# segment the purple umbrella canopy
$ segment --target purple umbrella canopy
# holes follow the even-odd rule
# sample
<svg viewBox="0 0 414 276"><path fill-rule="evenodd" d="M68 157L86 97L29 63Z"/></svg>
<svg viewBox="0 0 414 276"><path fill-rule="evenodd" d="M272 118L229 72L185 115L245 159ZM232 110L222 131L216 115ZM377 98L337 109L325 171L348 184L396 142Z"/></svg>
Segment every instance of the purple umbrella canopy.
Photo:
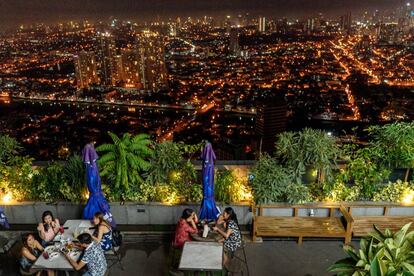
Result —
<svg viewBox="0 0 414 276"><path fill-rule="evenodd" d="M84 148L82 154L82 159L86 167L86 171L87 185L89 192L89 197L86 205L83 212L83 218L91 220L96 212L100 212L104 214L104 218L110 223L112 227L117 226L111 214L109 205L106 200L102 192L101 185L101 180L99 174L99 168L96 162L98 158L98 155L95 149L93 144L87 144Z"/></svg>
<svg viewBox="0 0 414 276"><path fill-rule="evenodd" d="M212 147L211 143L206 143L201 157L202 161L202 171L203 193L203 198L200 211L200 216L199 214L200 219L211 220L216 220L219 214L219 210L216 206L214 198L214 164L216 157Z"/></svg>
<svg viewBox="0 0 414 276"><path fill-rule="evenodd" d="M6 216L3 208L1 206L0 209L0 225L5 228L8 229L10 228L10 226L8 222L8 220Z"/></svg>

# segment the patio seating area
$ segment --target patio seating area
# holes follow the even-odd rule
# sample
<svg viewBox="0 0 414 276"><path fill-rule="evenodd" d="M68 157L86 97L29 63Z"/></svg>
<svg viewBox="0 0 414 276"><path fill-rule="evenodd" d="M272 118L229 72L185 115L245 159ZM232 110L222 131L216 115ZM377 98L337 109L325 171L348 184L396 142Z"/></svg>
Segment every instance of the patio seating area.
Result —
<svg viewBox="0 0 414 276"><path fill-rule="evenodd" d="M254 243L247 241L245 249L250 275L260 276L271 275L290 275L295 276L312 275L317 276L332 275L326 271L329 266L337 260L345 256L342 249L342 241L336 240L312 240L299 247L294 240L279 240L269 239L262 243ZM125 234L126 240L120 251L122 259L123 271L120 266L116 264L109 269L109 275L169 275L169 268L167 263L172 233L160 235L156 235L149 233L142 233L138 234L131 232ZM17 243L12 249L13 261L6 255L0 254L0 275L9 276L15 276L18 271L17 259L15 254L21 244ZM245 270L242 275L247 275ZM246 240L250 236L244 236Z"/></svg>

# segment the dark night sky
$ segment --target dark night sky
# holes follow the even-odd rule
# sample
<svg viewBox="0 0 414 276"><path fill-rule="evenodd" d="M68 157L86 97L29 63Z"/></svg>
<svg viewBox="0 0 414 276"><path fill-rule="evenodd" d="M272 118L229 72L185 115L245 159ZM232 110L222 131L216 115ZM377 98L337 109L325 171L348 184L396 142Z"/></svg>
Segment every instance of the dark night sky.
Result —
<svg viewBox="0 0 414 276"><path fill-rule="evenodd" d="M16 24L74 19L105 19L112 15L121 18L139 20L155 19L158 15L162 18L180 16L216 15L233 14L240 12L248 12L254 15L260 14L268 16L283 17L301 17L305 15L313 15L320 11L331 15L337 15L349 11L355 11L379 9L397 6L402 0L69 0L0 0L0 29Z"/></svg>

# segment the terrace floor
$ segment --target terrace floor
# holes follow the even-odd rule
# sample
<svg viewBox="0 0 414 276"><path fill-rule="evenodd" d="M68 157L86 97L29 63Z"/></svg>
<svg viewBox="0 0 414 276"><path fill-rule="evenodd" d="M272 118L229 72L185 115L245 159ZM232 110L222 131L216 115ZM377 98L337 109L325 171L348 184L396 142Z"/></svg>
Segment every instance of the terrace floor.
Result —
<svg viewBox="0 0 414 276"><path fill-rule="evenodd" d="M344 257L345 255L342 249L342 241L336 240L305 240L300 247L295 240L266 240L262 243L252 243L248 242L246 245L246 252L250 275L257 276L265 275L314 276L332 275L325 271L329 266L339 259ZM169 269L167 265L167 261L169 252L169 242L165 235L151 235L139 234L131 235L127 234L121 252L124 269L122 271L118 265L114 265L110 270L110 275L169 275ZM11 275L15 276L17 272L16 258L12 255L0 255L0 275ZM14 253L18 251L18 244L13 249Z"/></svg>

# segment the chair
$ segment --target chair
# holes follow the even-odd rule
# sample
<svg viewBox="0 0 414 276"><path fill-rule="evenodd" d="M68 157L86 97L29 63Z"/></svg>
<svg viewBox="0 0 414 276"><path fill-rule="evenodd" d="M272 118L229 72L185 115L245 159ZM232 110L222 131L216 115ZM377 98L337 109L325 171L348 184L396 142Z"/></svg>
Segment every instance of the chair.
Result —
<svg viewBox="0 0 414 276"><path fill-rule="evenodd" d="M228 272L229 275L240 273L244 275L243 265L244 267L245 265L247 272L247 276L249 276L249 270L245 249L246 244L243 239L241 245L235 252L234 255L230 260L225 266L225 268Z"/></svg>
<svg viewBox="0 0 414 276"><path fill-rule="evenodd" d="M178 267L179 260L182 252L182 248L177 247L174 245L174 241L172 241L170 247L170 251L169 258L170 258L169 262L169 266L172 268L177 269Z"/></svg>
<svg viewBox="0 0 414 276"><path fill-rule="evenodd" d="M19 273L20 273L19 275L23 276L27 276L36 275L37 273L38 272L33 272L25 271L19 264Z"/></svg>
<svg viewBox="0 0 414 276"><path fill-rule="evenodd" d="M108 270L117 263L118 263L122 271L123 270L124 270L121 260L122 259L120 253L119 254L120 247L112 247L112 248L104 252L106 258L109 263L110 260L110 264L108 266Z"/></svg>

